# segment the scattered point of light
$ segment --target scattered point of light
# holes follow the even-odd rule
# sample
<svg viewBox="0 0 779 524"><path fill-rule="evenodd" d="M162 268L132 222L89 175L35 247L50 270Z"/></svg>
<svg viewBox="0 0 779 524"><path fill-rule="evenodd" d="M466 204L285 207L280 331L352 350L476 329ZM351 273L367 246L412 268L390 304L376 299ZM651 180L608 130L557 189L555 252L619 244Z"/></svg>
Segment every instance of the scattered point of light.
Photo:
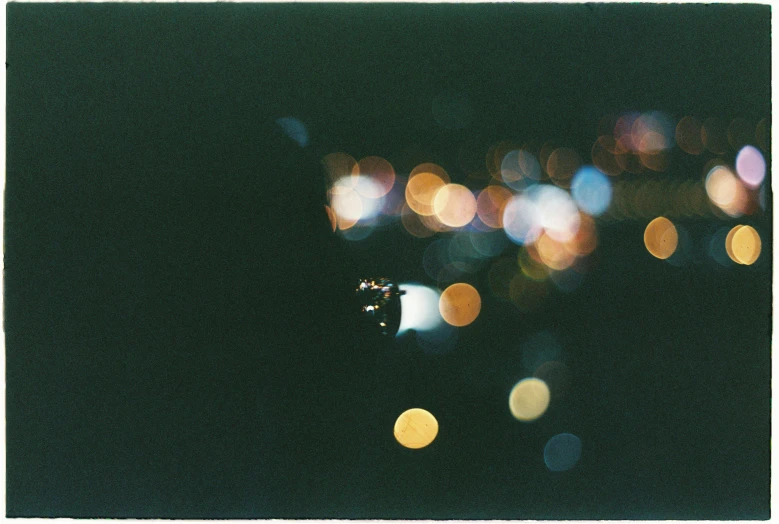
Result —
<svg viewBox="0 0 779 524"><path fill-rule="evenodd" d="M467 225L475 217L477 206L476 200L472 193L467 187L457 184L446 184L437 190L433 199L433 209L436 216L441 222L448 226L458 228Z"/></svg>
<svg viewBox="0 0 779 524"><path fill-rule="evenodd" d="M399 289L406 293L400 296L401 304L401 319L397 335L398 337L408 330L425 331L432 330L439 326L443 321L440 315L438 306L439 302L439 292L431 287L410 283L399 284Z"/></svg>
<svg viewBox="0 0 779 524"><path fill-rule="evenodd" d="M299 119L291 117L284 117L276 120L276 122L282 129L285 134L296 142L302 147L304 147L308 144L309 140L308 132L304 124Z"/></svg>
<svg viewBox="0 0 779 524"><path fill-rule="evenodd" d="M657 217L648 224L644 233L644 242L647 249L654 257L661 259L666 259L673 254L677 247L678 237L677 231L673 223L665 217Z"/></svg>
<svg viewBox="0 0 779 524"><path fill-rule="evenodd" d="M402 413L397 419L394 426L394 435L396 440L403 446L410 449L418 449L423 448L431 444L438 434L439 427L438 422L434 416L429 412L420 408L412 408Z"/></svg>
<svg viewBox="0 0 779 524"><path fill-rule="evenodd" d="M728 150L727 132L726 125L724 121L717 117L710 117L703 122L701 133L702 142L706 149L715 154L723 154Z"/></svg>
<svg viewBox="0 0 779 524"><path fill-rule="evenodd" d="M652 171L661 172L667 169L669 161L666 151L668 148L668 141L664 135L651 131L644 134L639 143L638 152L640 163Z"/></svg>
<svg viewBox="0 0 779 524"><path fill-rule="evenodd" d="M685 116L679 122L676 127L675 135L676 141L680 148L687 153L693 155L698 155L702 153L704 149L703 143L701 139L702 129L702 125L700 121L694 117L690 116Z"/></svg>
<svg viewBox="0 0 779 524"><path fill-rule="evenodd" d="M544 448L544 461L549 470L556 472L561 472L570 470L576 465L581 456L582 449L581 440L577 437L569 433L562 433L552 437L547 443Z"/></svg>
<svg viewBox="0 0 779 524"><path fill-rule="evenodd" d="M466 93L458 91L445 91L440 93L433 99L432 106L432 114L437 123L443 128L453 130L465 128L471 121L473 117L473 108L469 98Z"/></svg>
<svg viewBox="0 0 779 524"><path fill-rule="evenodd" d="M355 188L361 195L370 198L379 198L385 196L393 187L395 180L395 172L391 164L386 160L377 156L370 156L362 159L357 163L357 171L361 177L360 181L369 181L369 183L358 183Z"/></svg>
<svg viewBox="0 0 779 524"><path fill-rule="evenodd" d="M542 416L548 408L550 400L550 391L544 380L533 377L524 379L517 383L513 388L509 396L509 408L512 416L518 420L526 422L534 421Z"/></svg>
<svg viewBox="0 0 779 524"><path fill-rule="evenodd" d="M594 167L590 166L585 166L578 170L574 176L571 186L572 197L580 209L589 214L594 216L598 216L602 214L607 210L612 198L612 190L611 183L607 177L600 171Z"/></svg>
<svg viewBox="0 0 779 524"><path fill-rule="evenodd" d="M755 127L747 120L741 117L736 117L730 123L727 130L727 136L729 144L734 150L738 150L747 144L754 143Z"/></svg>
<svg viewBox="0 0 779 524"><path fill-rule="evenodd" d="M571 179L582 163L581 159L576 151L570 148L561 147L555 150L551 153L547 162L547 172L554 183L563 187L567 187Z"/></svg>
<svg viewBox="0 0 779 524"><path fill-rule="evenodd" d="M761 252L761 240L759 235L753 227L749 226L737 226L732 229L733 234L728 236L728 241L731 246L727 250L729 256L736 262L743 265L751 265L755 263L759 257Z"/></svg>
<svg viewBox="0 0 779 524"><path fill-rule="evenodd" d="M726 252L729 258L733 261L740 264L733 251L733 238L735 234L740 228L745 227L742 225L737 225L730 229L725 238L725 246Z"/></svg>
<svg viewBox="0 0 779 524"><path fill-rule="evenodd" d="M438 175L430 172L422 172L410 175L406 188L406 202L418 215L429 216L435 214L434 201L437 191L445 186L447 182Z"/></svg>
<svg viewBox="0 0 779 524"><path fill-rule="evenodd" d="M546 383L550 391L550 396L552 400L564 396L570 384L570 374L568 368L561 362L553 360L545 362L538 367L533 374L533 376L542 380Z"/></svg>
<svg viewBox="0 0 779 524"><path fill-rule="evenodd" d="M462 327L471 324L478 316L481 310L481 298L477 290L471 285L464 283L457 283L448 287L441 295L439 303L439 308L442 318L451 325L458 327Z"/></svg>
<svg viewBox="0 0 779 524"><path fill-rule="evenodd" d="M738 175L745 184L751 188L758 188L763 181L766 173L766 163L764 157L757 148L747 145L740 150L736 158L736 170Z"/></svg>
<svg viewBox="0 0 779 524"><path fill-rule="evenodd" d="M337 225L339 229L346 230L352 227L362 218L363 212L363 203L359 194L351 189L344 191L339 186L339 181L348 179L340 179L332 191L331 196L332 209L337 219Z"/></svg>

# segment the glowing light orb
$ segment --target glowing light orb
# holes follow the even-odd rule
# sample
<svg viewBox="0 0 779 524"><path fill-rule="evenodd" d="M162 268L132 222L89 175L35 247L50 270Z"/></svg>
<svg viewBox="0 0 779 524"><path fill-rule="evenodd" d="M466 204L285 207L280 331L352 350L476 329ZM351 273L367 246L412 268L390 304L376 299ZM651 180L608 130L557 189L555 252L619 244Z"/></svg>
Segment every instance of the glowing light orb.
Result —
<svg viewBox="0 0 779 524"><path fill-rule="evenodd" d="M377 156L370 156L362 159L358 162L357 167L360 177L356 186L356 190L363 196L374 199L382 197L389 193L393 186L395 181L395 173L391 164L386 160Z"/></svg>
<svg viewBox="0 0 779 524"><path fill-rule="evenodd" d="M726 250L731 259L740 264L745 265L751 265L755 263L759 257L761 252L761 240L759 235L755 229L750 226L736 226L731 231L726 239Z"/></svg>
<svg viewBox="0 0 779 524"><path fill-rule="evenodd" d="M677 231L673 223L665 217L657 217L648 224L644 233L644 242L646 247L650 254L660 259L667 259L673 254L677 247L678 241L678 236Z"/></svg>
<svg viewBox="0 0 779 524"><path fill-rule="evenodd" d="M397 419L394 426L394 436L398 443L407 448L412 449L421 449L431 444L437 436L439 428L438 422L434 416L429 412L420 408L412 408L402 413Z"/></svg>
<svg viewBox="0 0 779 524"><path fill-rule="evenodd" d="M738 216L742 214L746 204L747 196L745 189L739 180L730 169L722 165L715 165L708 173L705 180L705 188L710 201L727 214L731 216Z"/></svg>
<svg viewBox="0 0 779 524"><path fill-rule="evenodd" d="M580 459L582 450L581 440L577 437L569 433L561 433L551 438L544 447L544 461L549 470L556 472L562 472L572 469Z"/></svg>
<svg viewBox="0 0 779 524"><path fill-rule="evenodd" d="M471 285L464 283L457 283L448 287L442 294L439 301L439 310L443 319L449 324L458 327L462 327L471 324L478 316L481 310L481 298L477 290Z"/></svg>
<svg viewBox="0 0 779 524"><path fill-rule="evenodd" d="M740 150L736 158L736 170L738 175L745 184L752 188L756 188L763 182L766 172L766 163L764 157L757 148L747 145Z"/></svg>
<svg viewBox="0 0 779 524"><path fill-rule="evenodd" d="M433 209L436 216L443 224L452 227L462 227L471 222L476 214L477 206L476 199L472 193L467 187L457 184L446 184L437 190L433 199Z"/></svg>
<svg viewBox="0 0 779 524"><path fill-rule="evenodd" d="M480 192L476 200L477 204L476 211L478 216L484 224L494 229L498 229L503 227L503 212L508 201L512 196L512 192L502 186L490 185Z"/></svg>
<svg viewBox="0 0 779 524"><path fill-rule="evenodd" d="M443 321L439 311L439 292L432 288L418 284L404 283L399 285L400 290L406 293L400 297L401 303L401 319L397 336L401 335L408 330L425 331L436 329Z"/></svg>
<svg viewBox="0 0 779 524"><path fill-rule="evenodd" d="M532 377L521 380L514 386L509 396L509 408L513 417L521 421L528 422L533 421L541 417L548 408L550 400L550 392L548 387L543 380Z"/></svg>
<svg viewBox="0 0 779 524"><path fill-rule="evenodd" d="M299 146L304 147L309 143L309 137L308 132L304 124L299 119L292 117L284 117L276 120L276 122L282 129L285 135L297 142Z"/></svg>
<svg viewBox="0 0 779 524"><path fill-rule="evenodd" d="M607 210L612 198L612 190L611 183L606 176L596 168L589 166L585 166L578 171L574 176L571 186L572 197L581 210L593 216L598 216L602 214Z"/></svg>
<svg viewBox="0 0 779 524"><path fill-rule="evenodd" d="M406 188L406 201L409 207L418 214L424 216L429 216L434 214L435 210L433 205L436 194L446 183L441 177L433 173L421 172L409 178Z"/></svg>

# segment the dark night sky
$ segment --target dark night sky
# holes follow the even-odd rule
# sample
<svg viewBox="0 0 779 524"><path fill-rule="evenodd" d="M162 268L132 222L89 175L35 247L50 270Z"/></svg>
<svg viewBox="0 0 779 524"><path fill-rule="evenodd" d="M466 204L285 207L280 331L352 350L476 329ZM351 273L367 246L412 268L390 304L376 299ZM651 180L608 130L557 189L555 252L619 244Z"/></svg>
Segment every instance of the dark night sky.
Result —
<svg viewBox="0 0 779 524"><path fill-rule="evenodd" d="M456 182L472 184L457 158L463 148L484 152L499 139L554 140L588 153L604 115L657 109L674 117L770 119L770 8L762 5L512 5L332 4L70 5L7 4L7 160L5 222L5 291L7 454L7 511L10 516L473 518L763 519L769 517L771 365L772 197L765 211L739 219L702 217L681 222L696 244L721 227L746 222L762 232L763 254L755 266L720 267L700 254L677 266L652 258L642 243L645 220L598 222L599 242L582 285L573 293L552 293L543 308L526 313L490 294L485 271L466 277L482 293L482 314L461 332L454 352L427 356L412 338L378 339L355 332L344 291L355 275L381 275L435 286L421 266L428 239L411 238L400 226L379 230L362 242L348 242L330 234L322 216L311 212L320 196L308 168L328 152L383 156L403 175L421 161L438 162ZM518 423L507 410L508 392L522 375L519 348L530 336L550 331L560 340L572 381L566 395L533 424ZM390 430L399 412L422 405L438 418L441 432L431 447L414 451L398 446ZM574 432L584 445L580 462L569 472L554 473L545 468L542 449L552 434ZM473 112L467 126L452 131L438 124L430 107L441 93L464 93ZM303 151L273 129L273 119L292 115L307 125L312 143ZM691 159L675 150L677 160L663 177L696 180L710 153Z"/></svg>

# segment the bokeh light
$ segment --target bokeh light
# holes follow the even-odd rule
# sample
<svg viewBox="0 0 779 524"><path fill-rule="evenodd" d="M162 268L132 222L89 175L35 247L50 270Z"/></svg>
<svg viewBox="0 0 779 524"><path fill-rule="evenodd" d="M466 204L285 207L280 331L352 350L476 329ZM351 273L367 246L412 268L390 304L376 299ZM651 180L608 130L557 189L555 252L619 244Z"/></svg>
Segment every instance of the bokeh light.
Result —
<svg viewBox="0 0 779 524"><path fill-rule="evenodd" d="M434 214L433 202L437 191L449 182L449 177L445 170L436 164L426 163L418 166L409 174L409 178L406 187L406 201L410 208L420 215L429 216Z"/></svg>
<svg viewBox="0 0 779 524"><path fill-rule="evenodd" d="M282 129L285 134L296 142L302 147L308 146L309 140L309 135L305 125L299 119L292 117L284 117L276 120L276 122Z"/></svg>
<svg viewBox="0 0 779 524"><path fill-rule="evenodd" d="M576 255L566 248L565 244L556 240L544 232L537 240L534 245L535 249L543 263L552 270L563 270L568 268L576 261Z"/></svg>
<svg viewBox="0 0 779 524"><path fill-rule="evenodd" d="M515 190L519 191L541 179L542 172L540 164L533 154L523 149L515 149L507 153L503 158L500 165L501 180L508 186Z"/></svg>
<svg viewBox="0 0 779 524"><path fill-rule="evenodd" d="M358 181L369 181L369 183L357 183L356 190L363 196L376 199L384 196L389 193L393 186L395 181L395 172L391 164L386 160L377 156L370 156L362 159L358 162L356 168L360 176Z"/></svg>
<svg viewBox="0 0 779 524"><path fill-rule="evenodd" d="M568 471L574 467L580 459L582 450L581 440L575 435L568 433L562 433L552 437L547 443L544 448L544 461L549 470L556 472Z"/></svg>
<svg viewBox="0 0 779 524"><path fill-rule="evenodd" d="M562 187L568 187L571 179L582 164L582 160L578 154L574 149L564 147L560 147L553 151L550 155L547 161L547 172L554 183Z"/></svg>
<svg viewBox="0 0 779 524"><path fill-rule="evenodd" d="M737 226L733 228L726 238L726 251L733 261L739 264L746 265L751 265L755 263L759 257L761 252L761 241L760 236L756 230L750 226L747 225L743 226Z"/></svg>
<svg viewBox="0 0 779 524"><path fill-rule="evenodd" d="M481 297L477 290L471 285L464 283L456 283L448 287L441 295L439 303L439 308L442 318L451 325L458 327L462 327L471 324L478 316L481 310Z"/></svg>
<svg viewBox="0 0 779 524"><path fill-rule="evenodd" d="M737 176L727 167L723 165L715 165L708 173L705 180L705 184L706 192L711 202L728 215L734 217L742 215L746 208L748 196L742 184Z"/></svg>
<svg viewBox="0 0 779 524"><path fill-rule="evenodd" d="M702 132L702 125L700 121L694 117L690 116L685 116L677 123L675 134L676 141L679 147L685 152L692 155L698 155L703 152L704 146L701 138Z"/></svg>
<svg viewBox="0 0 779 524"><path fill-rule="evenodd" d="M446 184L437 190L433 199L433 209L436 216L442 223L448 226L456 228L462 227L470 223L476 214L477 206L476 199L471 191L467 187L457 184Z"/></svg>
<svg viewBox="0 0 779 524"><path fill-rule="evenodd" d="M331 185L340 179L346 177L350 177L358 174L357 169L357 161L349 154L341 152L335 152L327 155L322 158L321 162L329 178Z"/></svg>
<svg viewBox="0 0 779 524"><path fill-rule="evenodd" d="M502 186L494 185L489 185L480 192L476 200L476 212L481 221L488 226L495 229L499 229L503 227L503 212L508 201L512 195L511 191Z"/></svg>
<svg viewBox="0 0 779 524"><path fill-rule="evenodd" d="M766 163L764 157L757 148L747 145L740 150L736 158L736 170L739 177L745 184L751 188L757 188L763 182L766 172Z"/></svg>
<svg viewBox="0 0 779 524"><path fill-rule="evenodd" d="M611 182L603 173L594 167L590 166L584 166L575 173L571 186L572 197L581 210L593 216L598 216L604 213L611 202L612 192Z"/></svg>
<svg viewBox="0 0 779 524"><path fill-rule="evenodd" d="M443 322L439 310L439 293L436 289L423 285L411 283L401 283L398 288L406 293L400 296L401 304L401 319L398 331L396 336L400 336L408 330L423 331L435 330Z"/></svg>
<svg viewBox="0 0 779 524"><path fill-rule="evenodd" d="M533 377L520 380L512 389L509 396L509 408L512 415L515 419L525 422L533 421L539 418L544 414L548 407L550 402L550 392L548 387L544 381L538 378Z"/></svg>
<svg viewBox="0 0 779 524"><path fill-rule="evenodd" d="M591 158L594 165L602 172L610 176L616 176L622 173L622 169L615 156L617 144L613 137L609 135L602 135L595 141L591 150Z"/></svg>
<svg viewBox="0 0 779 524"><path fill-rule="evenodd" d="M647 250L655 257L661 259L667 259L673 254L677 247L678 239L677 231L673 223L668 219L664 217L657 217L648 224L644 233L644 242Z"/></svg>
<svg viewBox="0 0 779 524"><path fill-rule="evenodd" d="M435 417L429 412L421 408L412 408L402 413L397 419L394 426L394 436L398 443L407 448L412 449L421 449L431 444L437 436L439 429L439 424Z"/></svg>

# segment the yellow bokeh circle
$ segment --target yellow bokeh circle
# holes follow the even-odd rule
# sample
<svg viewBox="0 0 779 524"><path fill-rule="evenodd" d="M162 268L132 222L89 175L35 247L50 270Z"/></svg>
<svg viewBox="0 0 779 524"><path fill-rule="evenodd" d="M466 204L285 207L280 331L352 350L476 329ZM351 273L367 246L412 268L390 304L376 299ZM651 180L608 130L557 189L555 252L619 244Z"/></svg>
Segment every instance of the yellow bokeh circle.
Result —
<svg viewBox="0 0 779 524"><path fill-rule="evenodd" d="M437 436L439 427L436 418L429 412L420 408L412 408L402 413L395 422L394 431L395 439L403 446L410 449L419 449L428 446Z"/></svg>

